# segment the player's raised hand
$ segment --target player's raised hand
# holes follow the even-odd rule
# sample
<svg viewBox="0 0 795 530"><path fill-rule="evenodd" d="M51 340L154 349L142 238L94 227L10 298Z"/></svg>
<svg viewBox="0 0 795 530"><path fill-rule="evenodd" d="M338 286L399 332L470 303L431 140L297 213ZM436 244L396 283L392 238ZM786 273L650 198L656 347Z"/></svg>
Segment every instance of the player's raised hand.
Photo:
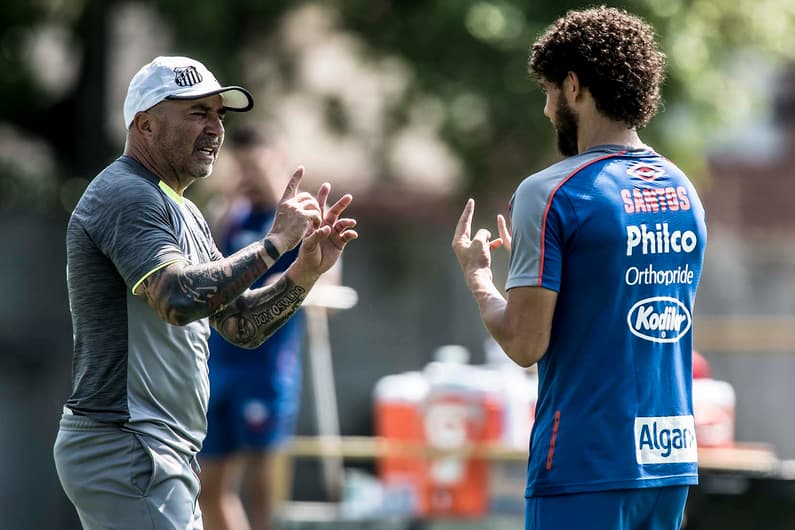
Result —
<svg viewBox="0 0 795 530"><path fill-rule="evenodd" d="M512 236L505 217L501 214L498 214L497 219L498 230L500 237L490 242L490 249L493 250L502 246L507 252L511 252L511 246Z"/></svg>
<svg viewBox="0 0 795 530"><path fill-rule="evenodd" d="M288 182L277 207L273 224L267 236L281 254L295 247L303 238L309 227L318 228L322 222L321 208L317 199L307 192L299 192L299 188L304 172L303 166L299 166L295 171ZM323 198L324 204L330 188L328 184L324 184L318 192L318 196Z"/></svg>

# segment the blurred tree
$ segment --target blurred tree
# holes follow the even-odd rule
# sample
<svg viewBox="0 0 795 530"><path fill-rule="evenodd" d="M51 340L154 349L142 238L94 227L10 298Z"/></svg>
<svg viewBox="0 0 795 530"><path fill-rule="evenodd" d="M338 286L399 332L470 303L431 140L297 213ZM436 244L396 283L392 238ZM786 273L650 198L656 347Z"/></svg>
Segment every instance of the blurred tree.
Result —
<svg viewBox="0 0 795 530"><path fill-rule="evenodd" d="M109 144L104 129L108 14L114 0L65 2L47 1L25 2L5 2L0 5L0 68L3 72L0 82L0 117L23 133L45 141L55 153L57 163L62 168L57 175L63 178L93 173L108 155ZM78 66L71 72L60 63L62 59L74 59ZM45 208L49 207L51 197L40 197ZM13 178L0 173L0 182ZM52 75L65 74L60 79Z"/></svg>
<svg viewBox="0 0 795 530"><path fill-rule="evenodd" d="M338 0L323 4L336 7L342 27L362 37L369 55L402 57L413 70L407 96L389 119L395 128L404 122L411 101L431 94L444 104L443 136L462 162L468 181L465 192L487 194L489 189L499 189L554 158L548 124L542 114L542 96L525 70L529 46L540 31L568 9L591 3L569 0L553 3L512 0ZM658 30L670 63L664 111L642 135L698 178L702 177L706 147L715 132L770 109L764 65L792 59L795 54L795 2L788 0L625 0L610 3L645 16ZM14 0L0 4L0 117L17 130L47 141L55 151L62 178L81 176L88 178L113 154L104 126L109 15L123 0ZM194 54L217 66L219 78L245 78L240 57L255 43L269 36L285 12L307 2L242 0L219 2L188 0L152 0L144 3L156 10L173 33L178 53ZM339 127L351 122L337 106L330 113ZM69 59L74 65L75 74L57 76ZM58 43L42 59L41 42ZM282 62L289 69L288 56Z"/></svg>
<svg viewBox="0 0 795 530"><path fill-rule="evenodd" d="M534 170L550 153L552 134L538 134L550 128L542 114L543 100L526 68L530 44L545 27L568 10L592 4L583 1L531 2L518 0L406 1L338 0L344 23L361 34L376 49L404 55L415 68L418 88L440 95L448 104L445 134L466 162L472 179L471 191L481 192L505 179L515 183L517 176ZM704 178L707 147L717 132L770 111L770 79L762 76L777 63L795 58L795 3L790 0L738 0L730 3L719 0L629 0L607 2L643 16L658 30L662 48L668 56L668 78L664 92L665 106L642 136L689 171L697 180Z"/></svg>

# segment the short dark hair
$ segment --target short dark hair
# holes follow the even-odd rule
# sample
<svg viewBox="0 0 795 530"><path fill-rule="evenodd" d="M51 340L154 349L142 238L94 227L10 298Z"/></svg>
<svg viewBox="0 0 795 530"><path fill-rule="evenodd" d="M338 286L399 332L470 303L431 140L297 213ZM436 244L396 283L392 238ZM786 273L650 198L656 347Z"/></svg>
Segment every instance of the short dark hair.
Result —
<svg viewBox="0 0 795 530"><path fill-rule="evenodd" d="M248 124L241 124L232 129L227 136L227 140L232 148L236 148L242 149L254 147L266 147L272 145L272 136L269 130L263 126Z"/></svg>
<svg viewBox="0 0 795 530"><path fill-rule="evenodd" d="M653 28L642 19L623 10L603 6L579 11L570 11L547 28L532 46L528 69L539 79L544 79L560 87L569 72L574 72L583 86L587 87L594 99L597 109L609 118L626 123L631 127L641 127L647 124L657 112L661 99L660 87L664 79L665 55L658 49Z"/></svg>

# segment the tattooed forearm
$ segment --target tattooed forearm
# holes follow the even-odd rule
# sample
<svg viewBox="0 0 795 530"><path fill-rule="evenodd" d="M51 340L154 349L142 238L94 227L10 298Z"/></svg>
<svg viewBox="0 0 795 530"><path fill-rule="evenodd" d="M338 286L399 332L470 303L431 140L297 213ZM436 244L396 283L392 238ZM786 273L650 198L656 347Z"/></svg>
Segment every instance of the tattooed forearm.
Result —
<svg viewBox="0 0 795 530"><path fill-rule="evenodd" d="M180 325L211 315L231 303L243 293L250 285L264 274L272 263L266 264L262 256L262 242L257 242L224 259L204 264L187 266L177 265L170 266L154 273L142 283L142 294L163 319L170 323Z"/></svg>
<svg viewBox="0 0 795 530"><path fill-rule="evenodd" d="M211 317L212 324L226 339L236 345L248 348L255 348L261 344L292 316L302 303L307 293L305 288L296 284L286 275L282 275L280 279L270 286L250 291L241 296L231 305Z"/></svg>

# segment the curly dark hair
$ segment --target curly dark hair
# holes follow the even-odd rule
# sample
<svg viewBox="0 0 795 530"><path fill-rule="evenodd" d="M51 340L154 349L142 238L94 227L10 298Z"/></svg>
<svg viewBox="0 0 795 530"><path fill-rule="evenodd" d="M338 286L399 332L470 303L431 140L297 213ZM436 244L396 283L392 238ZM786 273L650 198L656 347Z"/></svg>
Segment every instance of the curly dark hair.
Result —
<svg viewBox="0 0 795 530"><path fill-rule="evenodd" d="M643 20L623 10L601 6L579 11L570 11L551 25L533 44L529 61L529 71L537 77L560 86L569 72L574 72L582 85L588 88L599 111L614 120L624 122L630 127L641 127L647 124L656 113L661 100L660 87L664 79L665 55L658 49L653 28Z"/></svg>

